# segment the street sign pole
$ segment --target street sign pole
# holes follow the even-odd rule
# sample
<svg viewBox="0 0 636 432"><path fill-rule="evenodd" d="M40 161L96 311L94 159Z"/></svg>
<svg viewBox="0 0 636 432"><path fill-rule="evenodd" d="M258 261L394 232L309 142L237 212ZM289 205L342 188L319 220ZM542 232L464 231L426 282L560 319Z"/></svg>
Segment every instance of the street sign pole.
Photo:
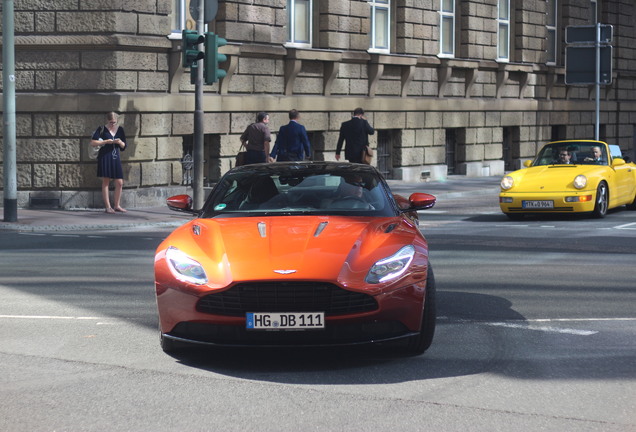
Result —
<svg viewBox="0 0 636 432"><path fill-rule="evenodd" d="M203 77L204 61L200 58L197 62L195 85L195 99L193 157L193 178L192 182L193 192L193 207L196 209L201 209L203 205L204 201L203 173L204 169L204 147L203 142L204 138L203 123ZM203 0L196 0L198 10L197 21L197 31L201 36L204 32Z"/></svg>
<svg viewBox="0 0 636 432"><path fill-rule="evenodd" d="M599 141L600 137L600 95L601 73L601 42L601 25L597 21L596 26L596 38L595 43L596 59L595 70L596 68L595 81L595 114L596 118L595 127L595 140Z"/></svg>

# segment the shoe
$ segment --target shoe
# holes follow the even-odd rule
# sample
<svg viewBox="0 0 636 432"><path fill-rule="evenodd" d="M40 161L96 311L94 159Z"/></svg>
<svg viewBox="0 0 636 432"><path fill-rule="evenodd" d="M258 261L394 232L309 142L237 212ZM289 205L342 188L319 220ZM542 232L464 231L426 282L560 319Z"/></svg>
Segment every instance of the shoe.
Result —
<svg viewBox="0 0 636 432"><path fill-rule="evenodd" d="M127 210L121 207L116 207L115 210L116 212L120 212L125 213L127 212Z"/></svg>
<svg viewBox="0 0 636 432"><path fill-rule="evenodd" d="M115 210L109 207L110 208L106 208L105 212L110 214L114 214L115 212Z"/></svg>

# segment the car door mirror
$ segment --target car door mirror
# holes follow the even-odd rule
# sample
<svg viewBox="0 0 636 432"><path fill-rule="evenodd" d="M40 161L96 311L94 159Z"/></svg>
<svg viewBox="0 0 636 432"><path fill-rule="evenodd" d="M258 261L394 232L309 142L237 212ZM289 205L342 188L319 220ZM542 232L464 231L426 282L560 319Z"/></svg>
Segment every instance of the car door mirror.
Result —
<svg viewBox="0 0 636 432"><path fill-rule="evenodd" d="M188 195L177 195L169 197L166 201L167 205L171 210L178 211L193 213L192 207L193 199Z"/></svg>

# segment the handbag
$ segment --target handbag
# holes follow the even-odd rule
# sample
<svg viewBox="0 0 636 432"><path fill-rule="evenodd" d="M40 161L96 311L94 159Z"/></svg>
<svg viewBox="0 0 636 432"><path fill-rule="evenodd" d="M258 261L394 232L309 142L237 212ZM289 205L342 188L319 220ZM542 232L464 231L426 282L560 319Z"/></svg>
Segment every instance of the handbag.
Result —
<svg viewBox="0 0 636 432"><path fill-rule="evenodd" d="M241 151L241 150L244 146L243 142L239 148L239 151L236 156L235 167L237 167L242 166L246 164L246 151Z"/></svg>
<svg viewBox="0 0 636 432"><path fill-rule="evenodd" d="M373 150L368 146L364 146L366 147L362 150L362 151L361 163L370 165L373 157Z"/></svg>
<svg viewBox="0 0 636 432"><path fill-rule="evenodd" d="M88 157L93 160L97 158L100 150L102 146L92 146L89 142L88 149ZM99 135L100 135L99 141L103 141L104 140L100 137L103 131L103 127L98 128L100 129Z"/></svg>

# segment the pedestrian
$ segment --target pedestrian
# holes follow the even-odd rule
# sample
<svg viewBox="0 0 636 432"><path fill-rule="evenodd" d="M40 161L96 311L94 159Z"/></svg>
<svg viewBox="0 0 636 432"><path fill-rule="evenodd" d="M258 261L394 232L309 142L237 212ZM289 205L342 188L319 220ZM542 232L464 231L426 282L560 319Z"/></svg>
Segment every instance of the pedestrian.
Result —
<svg viewBox="0 0 636 432"><path fill-rule="evenodd" d="M353 117L349 120L341 124L339 136L336 149L336 160L340 160L340 156L342 148L343 141L346 141L345 150L345 157L349 162L358 163L362 163L362 151L369 145L368 136L374 134L374 129L368 122L364 116L364 111L361 107L354 109Z"/></svg>
<svg viewBox="0 0 636 432"><path fill-rule="evenodd" d="M256 122L249 125L242 134L240 138L242 144L246 149L246 153L245 164L263 163L269 161L269 157L271 137L269 127L269 115L265 112L259 112L257 115Z"/></svg>
<svg viewBox="0 0 636 432"><path fill-rule="evenodd" d="M275 143L270 156L278 161L300 161L311 157L310 143L307 133L306 128L298 122L300 118L300 114L295 108L288 112L290 121L287 125L281 126L277 135Z"/></svg>
<svg viewBox="0 0 636 432"><path fill-rule="evenodd" d="M91 146L101 146L97 158L97 177L102 179L102 196L106 213L127 212L120 204L123 186L123 171L121 161L120 152L126 150L126 137L123 127L118 125L118 114L114 112L110 112L106 114L107 123L103 126L98 127L93 134L91 141ZM112 179L114 182L114 205L111 207L109 196L109 186Z"/></svg>

